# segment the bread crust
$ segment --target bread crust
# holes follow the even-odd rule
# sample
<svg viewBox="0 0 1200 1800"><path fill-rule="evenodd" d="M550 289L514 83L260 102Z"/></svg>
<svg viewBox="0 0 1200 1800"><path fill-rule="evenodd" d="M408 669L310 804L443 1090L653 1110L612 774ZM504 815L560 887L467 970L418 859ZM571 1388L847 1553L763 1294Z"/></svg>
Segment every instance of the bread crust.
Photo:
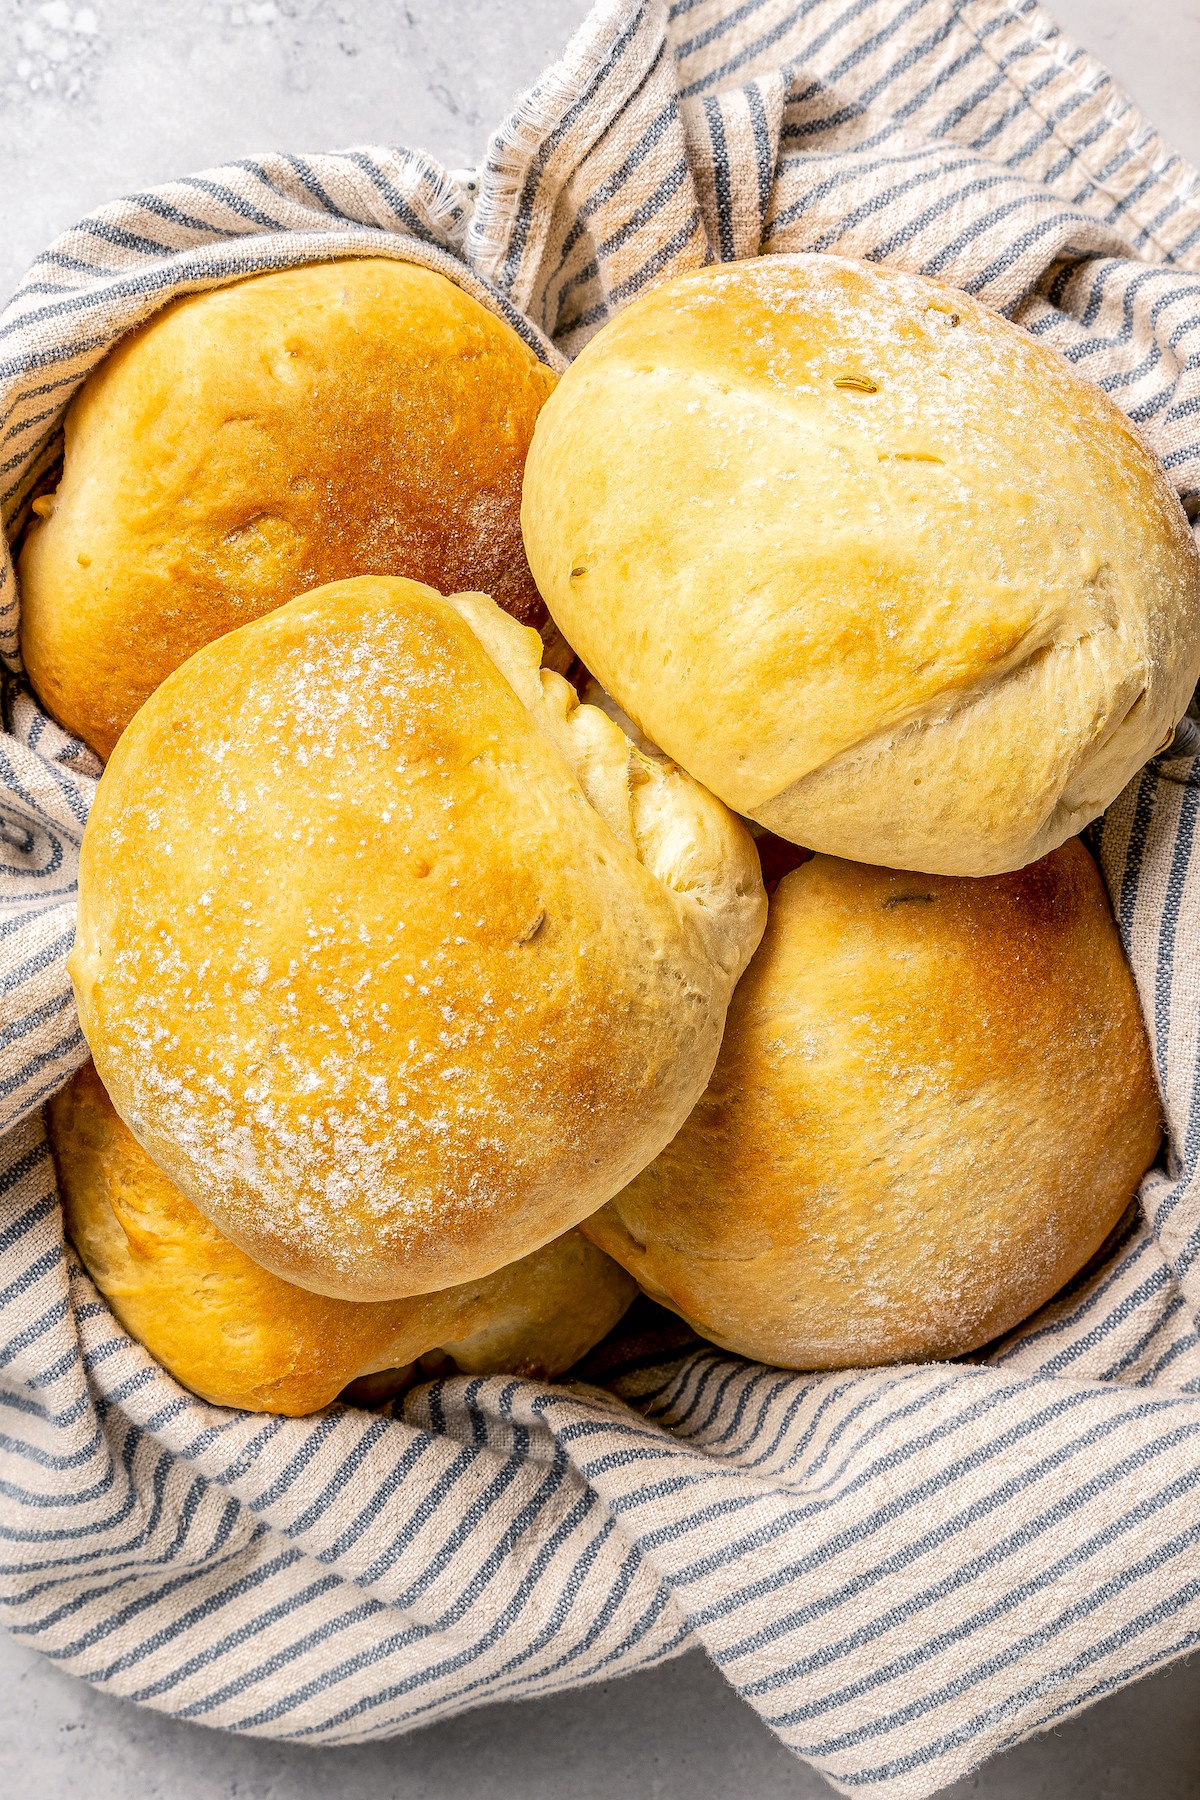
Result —
<svg viewBox="0 0 1200 1800"><path fill-rule="evenodd" d="M540 639L479 594L450 597L399 579L364 577L310 593L199 651L156 690L124 734L101 781L82 844L77 941L69 963L84 1034L115 1108L158 1165L233 1243L286 1280L347 1299L393 1299L479 1279L563 1233L616 1192L673 1134L704 1087L716 1056L729 994L762 931L766 907L753 846L743 826L681 771L641 751L558 675L539 669Z"/></svg>
<svg viewBox="0 0 1200 1800"><path fill-rule="evenodd" d="M529 562L554 619L591 670L642 730L737 811L796 843L870 863L978 876L1024 866L1085 827L1161 745L1185 709L1200 673L1200 558L1180 504L1157 463L1121 411L1054 352L961 292L918 276L842 258L807 253L711 267L655 286L605 326L569 368L539 418L526 469L522 517Z"/></svg>
<svg viewBox="0 0 1200 1800"><path fill-rule="evenodd" d="M511 1373L550 1378L566 1371L615 1325L637 1291L631 1277L574 1231L479 1282L401 1301L359 1304L316 1295L269 1274L219 1233L154 1164L117 1116L91 1063L48 1103L47 1116L67 1234L120 1323L183 1385L217 1405L293 1415L309 1414L328 1404L352 1382L388 1370L390 1391L419 1376L419 1359L443 1350L465 1374Z"/></svg>
<svg viewBox="0 0 1200 1800"><path fill-rule="evenodd" d="M783 878L772 900L767 932L733 1002L713 1082L678 1135L651 1166L584 1227L590 1237L711 1340L764 1362L801 1369L867 1365L961 1355L1006 1332L1047 1300L1089 1259L1120 1219L1159 1143L1161 1116L1137 997L1097 867L1077 839L1022 872L978 880L909 874L817 856Z"/></svg>
<svg viewBox="0 0 1200 1800"><path fill-rule="evenodd" d="M118 344L87 381L68 410L62 480L27 539L19 565L22 655L36 692L55 717L106 759L126 722L163 678L201 645L309 589L363 573L394 574L429 583L444 592L480 587L525 623L545 618L520 545L519 504L523 465L535 418L555 378L511 328L442 274L392 259L362 257L270 273L174 301Z"/></svg>

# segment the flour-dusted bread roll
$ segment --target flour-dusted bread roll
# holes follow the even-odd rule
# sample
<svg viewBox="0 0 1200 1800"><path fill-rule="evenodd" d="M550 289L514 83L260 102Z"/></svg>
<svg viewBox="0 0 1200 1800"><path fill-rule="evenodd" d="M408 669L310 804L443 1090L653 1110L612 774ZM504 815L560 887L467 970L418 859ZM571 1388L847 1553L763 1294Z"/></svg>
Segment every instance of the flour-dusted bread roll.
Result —
<svg viewBox="0 0 1200 1800"><path fill-rule="evenodd" d="M964 1354L1011 1328L1057 1291L1098 1248L1126 1208L1159 1143L1160 1113L1137 998L1098 870L1078 840L1019 873L977 881L900 873L818 856L784 877L773 898L765 939L735 995L712 1085L675 1139L650 1167L584 1228L646 1288L716 1342L764 1362L799 1368L859 1366Z"/></svg>
<svg viewBox="0 0 1200 1800"><path fill-rule="evenodd" d="M204 643L321 584L365 573L403 575L449 591L481 587L525 623L544 617L520 544L519 510L522 469L536 414L555 379L509 326L439 273L394 260L371 258L323 263L261 276L175 301L120 343L87 381L67 413L64 467L57 494L34 503L44 517L27 540L20 563L22 653L36 692L56 717L106 758L130 717L165 676Z"/></svg>
<svg viewBox="0 0 1200 1800"><path fill-rule="evenodd" d="M314 1294L267 1273L217 1231L156 1166L118 1118L92 1065L86 1065L48 1105L47 1118L68 1234L92 1278L121 1322L179 1382L216 1404L295 1415L316 1411L356 1379L387 1370L395 1387L422 1357L441 1350L463 1374L503 1372L553 1377L569 1368L617 1323L637 1289L630 1277L575 1230L483 1280L402 1301L360 1304Z"/></svg>
<svg viewBox="0 0 1200 1800"><path fill-rule="evenodd" d="M1162 744L1185 709L1200 672L1200 562L1178 499L1124 415L1055 353L960 292L913 275L818 254L712 267L654 287L603 329L572 365L540 415L527 465L522 519L530 565L555 620L590 669L648 736L735 809L797 843L876 864L977 876L1024 866L1083 828Z"/></svg>
<svg viewBox="0 0 1200 1800"><path fill-rule="evenodd" d="M100 784L82 844L78 935L70 964L85 1038L117 1110L155 1161L226 1236L284 1279L345 1299L394 1299L481 1278L558 1236L610 1198L671 1138L704 1088L717 1054L729 993L761 934L767 904L745 827L679 769L636 748L611 720L539 663L540 639L481 595L452 596L393 578L360 578L306 595L202 649L163 683L127 728Z"/></svg>

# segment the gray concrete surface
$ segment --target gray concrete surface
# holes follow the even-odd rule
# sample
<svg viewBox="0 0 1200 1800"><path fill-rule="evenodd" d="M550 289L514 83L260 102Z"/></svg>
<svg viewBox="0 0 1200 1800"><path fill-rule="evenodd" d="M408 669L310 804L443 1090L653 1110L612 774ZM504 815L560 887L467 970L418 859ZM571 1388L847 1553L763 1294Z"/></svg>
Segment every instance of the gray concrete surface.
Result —
<svg viewBox="0 0 1200 1800"><path fill-rule="evenodd" d="M476 161L488 131L516 90L533 78L587 10L587 0L256 0L207 4L199 0L0 0L0 190L5 196L0 292L7 292L31 256L85 209L128 189L264 148L320 149L371 139L422 145L451 165ZM332 1753L230 1738L164 1719L95 1694L0 1634L0 1795L58 1800L330 1800L770 1800L817 1800L831 1790L793 1761L702 1657L688 1656L660 1670L550 1700L493 1708L397 1742ZM984 1800L1195 1800L1200 1794L1200 1662L1164 1672L1014 1751L946 1793ZM1059 21L1112 68L1178 149L1200 163L1200 6L1178 0L1058 0Z"/></svg>

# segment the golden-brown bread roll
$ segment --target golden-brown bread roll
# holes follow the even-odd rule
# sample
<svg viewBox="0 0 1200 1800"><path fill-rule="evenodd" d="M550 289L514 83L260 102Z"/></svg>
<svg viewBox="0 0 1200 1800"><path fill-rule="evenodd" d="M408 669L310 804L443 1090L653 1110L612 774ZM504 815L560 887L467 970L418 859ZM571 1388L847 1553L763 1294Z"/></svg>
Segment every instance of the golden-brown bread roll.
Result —
<svg viewBox="0 0 1200 1800"><path fill-rule="evenodd" d="M465 1374L504 1372L553 1377L569 1368L617 1323L637 1289L631 1278L574 1231L481 1281L402 1301L359 1304L312 1294L265 1271L219 1233L154 1164L117 1116L93 1067L89 1063L48 1104L47 1119L68 1233L89 1273L124 1327L182 1384L219 1405L296 1415L318 1410L352 1382L380 1371L395 1371L386 1385L395 1390L401 1369L440 1349Z"/></svg>
<svg viewBox="0 0 1200 1800"><path fill-rule="evenodd" d="M715 1342L765 1362L800 1368L856 1366L963 1354L1008 1330L1055 1293L1097 1249L1127 1206L1159 1143L1160 1113L1137 998L1097 867L1078 840L1021 872L979 881L908 874L818 856L784 877L773 897L765 939L735 994L714 1081L680 1132L658 1159L584 1229L647 1289Z"/></svg>
<svg viewBox="0 0 1200 1800"><path fill-rule="evenodd" d="M67 414L64 466L57 494L35 503L44 516L27 540L20 562L22 654L34 688L51 713L106 758L132 714L168 673L204 643L321 584L369 572L410 577L446 591L481 588L525 623L544 617L520 544L519 509L523 463L537 412L555 379L509 326L439 273L388 258L333 261L264 275L172 302L118 345L85 383Z"/></svg>
<svg viewBox="0 0 1200 1800"><path fill-rule="evenodd" d="M522 522L530 565L555 620L590 669L649 737L734 808L794 842L871 863L979 876L1025 865L1077 832L1103 809L1174 727L1200 675L1200 561L1179 501L1125 416L1057 354L957 290L894 270L812 253L710 267L654 287L605 326L569 369L540 415L526 469Z"/></svg>
<svg viewBox="0 0 1200 1800"><path fill-rule="evenodd" d="M309 594L202 649L157 689L125 732L101 781L82 844L77 942L69 962L85 1038L117 1110L156 1162L225 1235L286 1280L349 1299L394 1299L481 1278L560 1235L609 1198L669 1140L704 1088L717 1053L729 994L761 934L766 906L753 845L741 823L685 774L636 746L559 676L539 668L540 639L479 594L450 597L396 578L359 578Z"/></svg>

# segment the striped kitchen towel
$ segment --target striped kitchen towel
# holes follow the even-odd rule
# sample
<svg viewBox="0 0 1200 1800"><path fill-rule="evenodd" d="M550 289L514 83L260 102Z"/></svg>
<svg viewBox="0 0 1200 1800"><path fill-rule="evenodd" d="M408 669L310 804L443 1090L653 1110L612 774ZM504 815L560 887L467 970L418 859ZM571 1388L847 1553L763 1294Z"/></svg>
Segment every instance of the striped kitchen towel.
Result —
<svg viewBox="0 0 1200 1800"><path fill-rule="evenodd" d="M76 857L98 768L39 708L21 681L14 574L6 561L0 621L8 687L0 760L0 1124L0 1435L0 1619L21 1639L96 1686L192 1721L316 1745L363 1742L487 1701L554 1691L638 1668L700 1644L780 1738L846 1793L925 1797L991 1754L1200 1644L1200 727L1190 722L1112 807L1096 839L1147 1015L1171 1130L1169 1151L1105 1253L1038 1317L986 1354L962 1363L802 1377L743 1362L648 1314L564 1386L501 1378L430 1382L378 1415L338 1406L302 1421L209 1407L178 1387L121 1331L65 1244L39 1105L85 1055L63 966L73 927ZM1200 195L1196 179L1099 67L1022 0L600 0L564 54L497 131L474 188L415 152L385 147L244 161L131 196L91 214L38 259L0 320L0 405L7 535L13 540L59 453L64 404L114 341L172 296L319 257L392 254L445 270L552 358L567 358L646 281L714 259L822 248L886 261L960 284L1009 315L1103 385L1144 431L1190 509L1200 508Z"/></svg>

